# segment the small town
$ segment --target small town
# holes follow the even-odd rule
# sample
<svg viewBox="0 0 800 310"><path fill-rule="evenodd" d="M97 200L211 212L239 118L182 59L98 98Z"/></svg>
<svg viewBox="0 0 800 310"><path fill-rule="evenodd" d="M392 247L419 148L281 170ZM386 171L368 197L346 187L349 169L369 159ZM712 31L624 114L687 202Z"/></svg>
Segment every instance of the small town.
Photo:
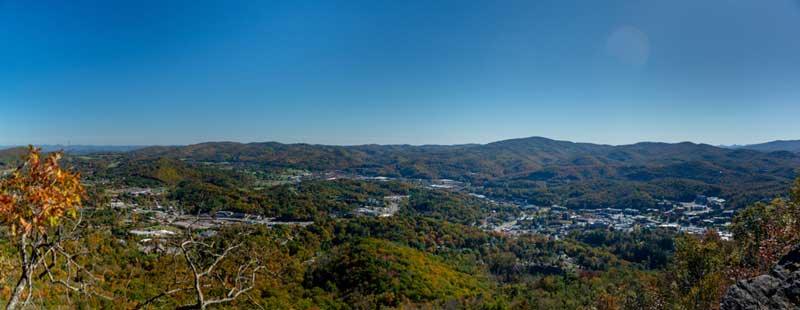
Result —
<svg viewBox="0 0 800 310"><path fill-rule="evenodd" d="M517 219L490 228L496 231L512 234L529 233L536 233L560 237L564 236L573 230L592 228L610 228L623 231L630 231L636 228L661 228L693 234L703 234L709 229L713 229L724 239L731 239L731 234L727 230L734 212L724 209L724 199L699 195L696 201L690 202L680 202L663 200L658 203L659 209L649 209L642 211L630 208L620 209L615 208L572 210L556 205L546 207L531 205L526 205L521 207L522 212Z"/></svg>
<svg viewBox="0 0 800 310"><path fill-rule="evenodd" d="M303 173L285 178L289 184L313 180L331 181L341 179L356 179L382 182L391 181L409 182L431 190L440 190L464 192L491 205L510 205L520 210L515 219L495 219L492 214L480 225L482 229L513 235L532 233L562 238L574 230L597 229L611 229L629 232L637 228L658 228L699 235L712 228L725 240L732 238L728 229L735 210L727 209L723 198L697 195L695 201L683 202L667 200L657 201L657 208L642 210L627 208L613 208L573 210L558 205L542 206L527 204L525 200L516 199L507 201L488 198L484 195L472 192L469 184L449 179L404 179L379 176L371 177L337 172ZM114 197L109 205L113 208L130 208L132 212L144 216L152 221L154 228L130 230L133 235L151 238L168 237L174 234L174 229L186 229L201 230L204 236L213 235L217 227L243 223L268 226L285 225L307 226L313 223L309 221L279 221L258 215L222 210L212 214L188 215L174 207L161 205L143 206L119 200L120 195L156 197L164 192L161 188L126 188L112 191ZM342 216L390 217L399 211L407 195L393 195L391 196L370 198L361 206Z"/></svg>

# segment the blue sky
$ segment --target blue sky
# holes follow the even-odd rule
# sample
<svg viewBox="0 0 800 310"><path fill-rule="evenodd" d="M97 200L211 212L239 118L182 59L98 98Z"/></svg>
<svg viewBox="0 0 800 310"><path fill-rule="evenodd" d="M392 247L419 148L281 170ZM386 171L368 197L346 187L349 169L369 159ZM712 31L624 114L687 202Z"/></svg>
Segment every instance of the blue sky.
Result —
<svg viewBox="0 0 800 310"><path fill-rule="evenodd" d="M0 144L186 144L207 141L271 141L333 144L394 143L425 144L481 143L515 137L540 136L586 142L622 144L644 141L691 141L715 144L751 143L777 139L800 139L800 0L756 1L369 1L344 3L304 1L7 1L0 0Z"/></svg>

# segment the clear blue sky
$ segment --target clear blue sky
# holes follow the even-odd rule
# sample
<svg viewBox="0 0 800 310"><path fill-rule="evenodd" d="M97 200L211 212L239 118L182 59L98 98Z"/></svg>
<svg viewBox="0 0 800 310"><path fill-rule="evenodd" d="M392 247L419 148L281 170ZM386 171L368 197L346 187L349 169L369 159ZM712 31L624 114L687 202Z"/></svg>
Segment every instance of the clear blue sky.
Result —
<svg viewBox="0 0 800 310"><path fill-rule="evenodd" d="M715 144L750 143L778 139L800 139L800 0L672 1L369 1L344 3L304 1L26 1L0 0L0 144L55 143L90 144L183 144L219 140L300 142L334 144L389 143L472 143L535 135L576 141L621 144L643 141L691 141Z"/></svg>

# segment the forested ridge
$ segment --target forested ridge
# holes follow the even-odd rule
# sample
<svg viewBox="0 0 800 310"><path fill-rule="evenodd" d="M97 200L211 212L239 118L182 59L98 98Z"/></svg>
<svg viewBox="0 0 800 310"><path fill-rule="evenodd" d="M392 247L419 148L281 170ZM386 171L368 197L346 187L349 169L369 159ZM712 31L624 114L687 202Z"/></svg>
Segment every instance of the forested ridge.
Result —
<svg viewBox="0 0 800 310"><path fill-rule="evenodd" d="M74 215L53 212L54 219L43 222L42 236L60 236L51 253L44 256L31 278L26 307L51 308L61 304L73 308L115 308L368 309L413 307L483 309L717 309L727 287L737 280L765 273L800 240L800 184L774 194L775 200L740 209L730 227L734 237L727 241L712 231L699 236L658 228L638 227L626 232L607 228L587 228L560 238L536 234L512 235L480 228L487 221L502 222L514 217L519 209L462 192L427 187L404 179L386 181L364 178L295 180L294 175L313 173L309 166L268 167L200 160L161 155L156 158L125 153L69 156L61 160L66 170L78 172L84 189L80 207ZM0 286L0 305L8 304L22 267L17 259L26 247L20 247L17 228L5 225L0 230L0 271L4 276ZM305 225L268 225L233 222L211 228L177 224L163 218L166 213L212 216L218 211L231 211L283 221L302 221ZM366 205L383 204L386 197L398 197L398 211L389 217L357 216L355 211ZM23 219L30 215L15 213L12 200L2 200L5 219ZM10 197L23 186L4 186L0 194ZM611 195L625 192L614 187L597 187ZM751 155L736 152L724 156L778 156L774 154ZM26 177L25 172L6 175L4 179ZM486 192L502 197L489 185ZM759 188L759 196L773 193ZM679 156L656 152L659 157ZM112 201L125 207L112 207ZM575 145L581 149L595 146Z"/></svg>
<svg viewBox="0 0 800 310"><path fill-rule="evenodd" d="M131 152L130 157L142 159L169 158L190 162L220 162L267 167L287 167L311 170L337 170L369 175L412 178L451 178L483 186L490 194L507 197L522 197L541 204L555 203L575 207L607 207L613 205L633 205L639 207L652 207L647 201L664 198L682 200L700 193L712 196L723 196L739 207L783 194L797 175L796 167L800 166L800 155L785 151L765 152L743 149L728 149L686 142L673 144L646 142L629 145L614 146L553 140L539 137L507 140L487 144L410 146L398 145L331 146L302 144L256 143L243 144L230 142L208 143L179 147L152 147Z"/></svg>

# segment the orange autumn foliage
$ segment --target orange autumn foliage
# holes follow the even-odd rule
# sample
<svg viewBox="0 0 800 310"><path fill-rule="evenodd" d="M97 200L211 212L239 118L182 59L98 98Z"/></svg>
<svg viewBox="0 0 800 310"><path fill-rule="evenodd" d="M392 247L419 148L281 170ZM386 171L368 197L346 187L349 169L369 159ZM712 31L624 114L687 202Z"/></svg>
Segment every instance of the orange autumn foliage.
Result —
<svg viewBox="0 0 800 310"><path fill-rule="evenodd" d="M0 180L0 222L10 227L12 235L23 234L28 234L34 231L45 235L47 227L55 226L66 215L76 217L85 190L79 181L81 175L61 169L58 162L63 152L55 152L50 154L43 161L40 154L41 148L30 147L25 163L7 177Z"/></svg>

